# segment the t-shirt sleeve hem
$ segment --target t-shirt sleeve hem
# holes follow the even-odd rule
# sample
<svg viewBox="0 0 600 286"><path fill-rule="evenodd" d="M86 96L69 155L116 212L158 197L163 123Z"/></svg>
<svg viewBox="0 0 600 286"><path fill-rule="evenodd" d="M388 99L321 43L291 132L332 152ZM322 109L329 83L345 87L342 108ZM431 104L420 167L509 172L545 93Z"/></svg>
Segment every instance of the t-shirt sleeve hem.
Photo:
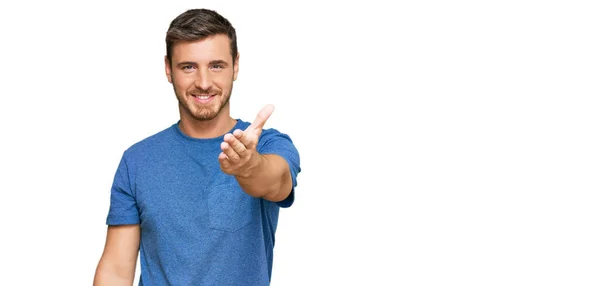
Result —
<svg viewBox="0 0 600 286"><path fill-rule="evenodd" d="M290 194L289 194L287 198L282 201L276 202L274 203L277 205L282 208L288 208L292 206L294 202L294 198L295 194L294 195L294 190L293 188Z"/></svg>
<svg viewBox="0 0 600 286"><path fill-rule="evenodd" d="M141 223L139 217L135 216L117 216L109 215L106 220L106 224L109 225L122 225L137 224Z"/></svg>

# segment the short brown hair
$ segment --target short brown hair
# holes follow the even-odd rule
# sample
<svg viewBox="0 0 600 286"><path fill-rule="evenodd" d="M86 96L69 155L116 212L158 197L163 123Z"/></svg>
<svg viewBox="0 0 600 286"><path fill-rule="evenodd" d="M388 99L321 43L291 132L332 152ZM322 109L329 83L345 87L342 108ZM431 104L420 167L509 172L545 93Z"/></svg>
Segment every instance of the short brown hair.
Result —
<svg viewBox="0 0 600 286"><path fill-rule="evenodd" d="M224 34L228 36L230 43L230 51L234 64L238 53L236 32L231 23L225 18L215 11L207 9L190 9L176 17L171 23L166 35L166 46L167 58L171 63L172 51L173 45L180 41L195 41L219 34Z"/></svg>

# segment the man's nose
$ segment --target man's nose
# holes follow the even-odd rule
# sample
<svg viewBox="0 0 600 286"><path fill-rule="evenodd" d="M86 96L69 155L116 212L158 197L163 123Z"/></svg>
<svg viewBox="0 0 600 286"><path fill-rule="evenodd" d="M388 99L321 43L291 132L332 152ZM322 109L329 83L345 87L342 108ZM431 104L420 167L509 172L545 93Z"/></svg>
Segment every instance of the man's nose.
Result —
<svg viewBox="0 0 600 286"><path fill-rule="evenodd" d="M211 80L209 71L202 69L200 69L195 80L195 85L198 89L206 91L210 90L212 85L212 80Z"/></svg>

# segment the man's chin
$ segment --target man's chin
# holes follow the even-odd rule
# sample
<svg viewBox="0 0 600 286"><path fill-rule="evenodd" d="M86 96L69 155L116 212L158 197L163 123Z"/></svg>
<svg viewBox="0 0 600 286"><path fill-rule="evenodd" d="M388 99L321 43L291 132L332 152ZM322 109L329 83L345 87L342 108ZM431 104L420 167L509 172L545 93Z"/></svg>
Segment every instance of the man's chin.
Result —
<svg viewBox="0 0 600 286"><path fill-rule="evenodd" d="M208 121L212 120L216 118L218 114L210 113L212 114L195 114L193 115L194 119L198 120L199 121Z"/></svg>
<svg viewBox="0 0 600 286"><path fill-rule="evenodd" d="M220 108L215 108L215 106L209 106L201 107L192 103L193 104L186 104L185 110L186 108L187 110L189 115L194 119L198 121L209 121L214 119L219 116L220 112L221 113L225 106L220 106Z"/></svg>
<svg viewBox="0 0 600 286"><path fill-rule="evenodd" d="M196 110L196 111L192 113L193 118L200 121L208 121L214 119L219 115L220 111L221 110L209 110L203 109L205 110Z"/></svg>

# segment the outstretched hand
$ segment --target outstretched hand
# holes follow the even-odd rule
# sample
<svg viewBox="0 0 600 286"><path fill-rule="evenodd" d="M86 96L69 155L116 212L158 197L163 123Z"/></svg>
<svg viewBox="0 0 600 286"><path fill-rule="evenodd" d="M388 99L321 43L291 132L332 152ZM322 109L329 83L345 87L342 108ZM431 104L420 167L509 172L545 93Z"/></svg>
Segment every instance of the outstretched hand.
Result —
<svg viewBox="0 0 600 286"><path fill-rule="evenodd" d="M221 170L226 173L231 175L245 177L249 176L253 168L257 167L260 163L260 155L257 151L258 140L262 132L263 127L268 119L274 111L274 106L269 104L264 107L258 114L253 123L244 130L237 129L231 134L229 133L224 136L224 142L221 143L221 152L218 157L220 164Z"/></svg>

